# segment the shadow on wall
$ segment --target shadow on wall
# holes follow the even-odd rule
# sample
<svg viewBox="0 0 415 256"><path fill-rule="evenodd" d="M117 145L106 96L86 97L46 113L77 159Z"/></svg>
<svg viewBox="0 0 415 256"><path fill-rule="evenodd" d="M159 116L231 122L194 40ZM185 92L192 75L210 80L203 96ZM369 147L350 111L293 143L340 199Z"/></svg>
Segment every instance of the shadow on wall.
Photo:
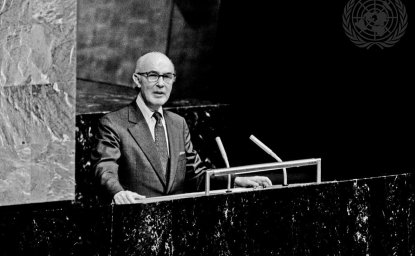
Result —
<svg viewBox="0 0 415 256"><path fill-rule="evenodd" d="M212 20L217 20L216 14L220 5L220 0L214 0L200 1L196 2L191 0L175 0L175 4L183 16L184 19L189 27L195 30L202 28L200 27L211 25Z"/></svg>

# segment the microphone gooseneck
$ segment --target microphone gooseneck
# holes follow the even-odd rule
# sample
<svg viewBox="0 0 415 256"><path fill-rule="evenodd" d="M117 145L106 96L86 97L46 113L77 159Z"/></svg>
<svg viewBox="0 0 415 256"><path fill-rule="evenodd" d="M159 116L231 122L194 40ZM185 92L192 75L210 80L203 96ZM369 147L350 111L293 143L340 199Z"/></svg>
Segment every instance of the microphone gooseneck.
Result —
<svg viewBox="0 0 415 256"><path fill-rule="evenodd" d="M276 160L279 162L283 162L280 157L276 156L278 155L272 151L272 150L259 140L253 135L252 134L249 138L258 146L264 151L270 155ZM286 168L283 168L283 174L284 178L283 183L284 186L287 186L287 175Z"/></svg>
<svg viewBox="0 0 415 256"><path fill-rule="evenodd" d="M222 157L224 161L227 168L230 168L229 162L227 156L227 155L221 140L220 137L216 137L215 139L217 143Z"/></svg>
<svg viewBox="0 0 415 256"><path fill-rule="evenodd" d="M219 148L222 157L224 161L227 168L231 168L230 167L227 155L221 140L220 137L216 137L215 139ZM228 177L228 181L227 192L231 192L231 176L229 173Z"/></svg>

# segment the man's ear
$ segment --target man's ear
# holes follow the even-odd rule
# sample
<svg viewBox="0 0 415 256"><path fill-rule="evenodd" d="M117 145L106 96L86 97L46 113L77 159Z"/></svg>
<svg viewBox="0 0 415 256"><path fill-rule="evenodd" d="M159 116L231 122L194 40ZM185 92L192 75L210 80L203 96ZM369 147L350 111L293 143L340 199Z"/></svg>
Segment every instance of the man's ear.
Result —
<svg viewBox="0 0 415 256"><path fill-rule="evenodd" d="M139 78L139 75L134 73L132 77L134 82L137 86L139 88L141 88L141 82Z"/></svg>

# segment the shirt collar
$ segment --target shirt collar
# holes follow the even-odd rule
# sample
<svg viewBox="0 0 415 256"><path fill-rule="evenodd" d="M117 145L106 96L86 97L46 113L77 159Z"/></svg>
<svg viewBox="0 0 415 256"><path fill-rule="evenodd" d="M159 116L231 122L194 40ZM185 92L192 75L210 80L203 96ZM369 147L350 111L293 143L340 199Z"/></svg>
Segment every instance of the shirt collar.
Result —
<svg viewBox="0 0 415 256"><path fill-rule="evenodd" d="M141 92L140 92L137 97L136 99L136 103L144 116L146 120L151 120L151 119L153 115L154 111L149 108L145 103L142 97ZM157 111L158 112L162 115L162 116L164 120L163 110L161 105Z"/></svg>

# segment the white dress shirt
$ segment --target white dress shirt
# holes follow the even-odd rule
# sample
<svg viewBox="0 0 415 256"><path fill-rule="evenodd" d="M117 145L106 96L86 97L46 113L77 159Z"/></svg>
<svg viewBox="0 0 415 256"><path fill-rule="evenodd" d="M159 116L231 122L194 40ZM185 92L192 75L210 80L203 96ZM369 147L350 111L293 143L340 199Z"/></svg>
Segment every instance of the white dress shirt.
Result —
<svg viewBox="0 0 415 256"><path fill-rule="evenodd" d="M155 139L155 131L156 119L153 117L154 111L148 108L143 99L141 93L139 93L138 98L137 96L136 102L146 121L150 130L150 131L154 141ZM161 107L156 111L160 113L161 113L162 119L162 125L163 123L166 139L167 145L169 145L168 136L164 117L162 107ZM169 155L169 147L167 147L168 153Z"/></svg>

